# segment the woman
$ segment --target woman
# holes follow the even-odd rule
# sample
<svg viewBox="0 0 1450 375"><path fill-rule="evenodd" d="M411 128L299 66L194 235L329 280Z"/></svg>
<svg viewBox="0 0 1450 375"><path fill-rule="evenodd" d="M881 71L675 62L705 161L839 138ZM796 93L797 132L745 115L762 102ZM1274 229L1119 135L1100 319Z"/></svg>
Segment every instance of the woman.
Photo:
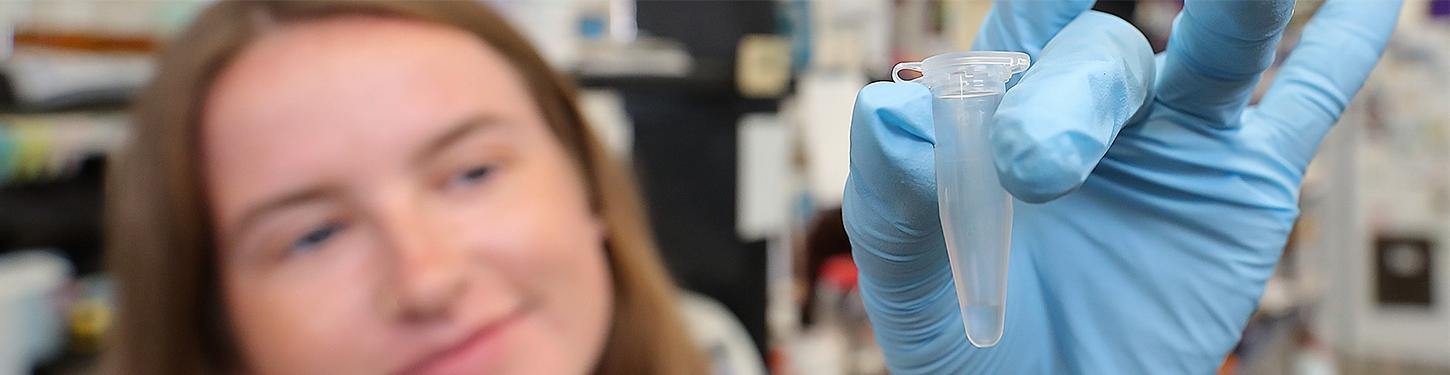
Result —
<svg viewBox="0 0 1450 375"><path fill-rule="evenodd" d="M111 179L111 267L119 284L119 320L108 358L110 368L126 374L209 373L558 373L661 374L700 373L703 367L673 308L675 291L656 257L633 185L588 133L573 100L573 91L503 19L475 3L225 2L208 9L161 57L158 77L136 104L136 130Z"/></svg>

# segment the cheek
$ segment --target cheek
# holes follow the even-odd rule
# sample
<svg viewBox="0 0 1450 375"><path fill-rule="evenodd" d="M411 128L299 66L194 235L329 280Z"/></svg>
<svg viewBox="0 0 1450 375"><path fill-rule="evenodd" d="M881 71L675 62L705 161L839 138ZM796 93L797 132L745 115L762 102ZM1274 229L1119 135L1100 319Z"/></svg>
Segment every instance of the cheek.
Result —
<svg viewBox="0 0 1450 375"><path fill-rule="evenodd" d="M373 289L366 284L373 279L361 260L343 254L342 259L331 259L322 267L310 268L311 273L295 274L284 271L274 272L265 277L245 274L241 271L228 271L225 290L232 329L250 368L258 373L309 373L339 371L344 367L358 370L387 368L391 355L386 351L388 326L373 313ZM369 331L374 334L356 334Z"/></svg>
<svg viewBox="0 0 1450 375"><path fill-rule="evenodd" d="M563 162L549 163L550 159L535 157L526 162L521 161L505 175L500 175L482 200L486 202L459 211L452 233L470 233L473 253L478 264L502 275L524 294L533 309L537 329L528 341L540 340L558 349L563 358L530 358L554 356L551 350L519 351L517 364L558 362L577 363L585 369L593 364L587 361L601 353L612 315L613 303L612 285L602 229L587 201L583 183L572 177L572 168Z"/></svg>
<svg viewBox="0 0 1450 375"><path fill-rule="evenodd" d="M529 362L561 361L565 363L577 363L581 369L592 366L591 360L602 352L612 317L613 295L606 254L600 237L587 235L559 226L562 221L551 220L537 222L536 241L517 254L516 266L503 271L523 284L541 329L536 338L558 346L563 358L535 358ZM545 357L548 353L540 351L536 357ZM580 225L585 220L575 220ZM526 357L536 355L524 353Z"/></svg>

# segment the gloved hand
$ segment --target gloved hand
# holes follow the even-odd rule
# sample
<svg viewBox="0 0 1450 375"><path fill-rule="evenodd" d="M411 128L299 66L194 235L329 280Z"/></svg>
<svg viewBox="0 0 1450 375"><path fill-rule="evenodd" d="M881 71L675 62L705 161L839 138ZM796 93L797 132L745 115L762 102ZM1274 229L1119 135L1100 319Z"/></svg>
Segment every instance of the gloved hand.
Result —
<svg viewBox="0 0 1450 375"><path fill-rule="evenodd" d="M1246 106L1261 72L1271 64L1274 49L1291 13L1292 1L1187 1L1165 53L1155 59L1139 31L1113 16L1089 11L1092 1L996 2L976 45L978 49L1028 52L1035 65L1003 96L992 139L1002 184L1016 197L1004 338L995 348L976 349L965 340L939 222L932 157L933 134L929 92L917 83L874 83L860 91L852 120L850 172L843 203L845 225L851 239L869 315L893 374L1030 373L1142 374L1147 373L1212 373L1237 341L1279 257L1296 216L1300 180L1321 139L1366 78L1381 53L1398 15L1399 1L1331 0L1319 10L1270 89L1257 106Z"/></svg>

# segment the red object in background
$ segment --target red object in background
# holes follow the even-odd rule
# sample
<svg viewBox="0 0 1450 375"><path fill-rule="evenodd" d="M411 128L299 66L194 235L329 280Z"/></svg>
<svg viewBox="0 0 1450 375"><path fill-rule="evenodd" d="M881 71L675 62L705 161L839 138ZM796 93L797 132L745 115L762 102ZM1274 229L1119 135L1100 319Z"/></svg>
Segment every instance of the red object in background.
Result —
<svg viewBox="0 0 1450 375"><path fill-rule="evenodd" d="M820 271L820 280L843 291L848 291L856 288L858 280L857 268L850 256L846 254L838 254L827 259L822 265Z"/></svg>

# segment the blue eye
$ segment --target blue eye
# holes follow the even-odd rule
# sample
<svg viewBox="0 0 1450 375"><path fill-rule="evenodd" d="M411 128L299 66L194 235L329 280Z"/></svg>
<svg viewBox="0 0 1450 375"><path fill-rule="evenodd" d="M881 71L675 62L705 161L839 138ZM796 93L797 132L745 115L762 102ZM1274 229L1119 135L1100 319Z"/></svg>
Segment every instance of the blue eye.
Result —
<svg viewBox="0 0 1450 375"><path fill-rule="evenodd" d="M453 178L453 184L459 184L470 185L475 184L481 181L491 174L492 168L485 166L477 166L465 170Z"/></svg>
<svg viewBox="0 0 1450 375"><path fill-rule="evenodd" d="M333 223L326 224L307 233L293 242L291 249L292 252L305 252L315 250L325 244L325 242L343 230L344 226L340 223Z"/></svg>

